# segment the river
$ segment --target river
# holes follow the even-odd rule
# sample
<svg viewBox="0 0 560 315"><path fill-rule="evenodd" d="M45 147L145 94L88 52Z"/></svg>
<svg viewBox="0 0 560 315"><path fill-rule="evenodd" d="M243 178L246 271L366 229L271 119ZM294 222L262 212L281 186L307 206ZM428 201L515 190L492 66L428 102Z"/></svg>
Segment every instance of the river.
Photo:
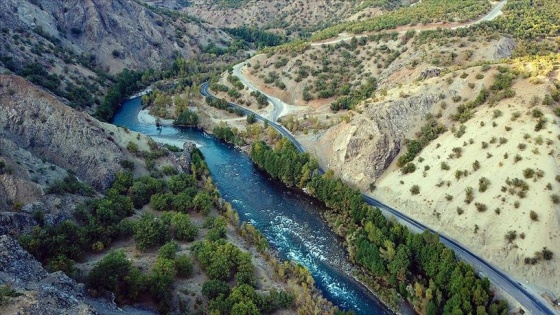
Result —
<svg viewBox="0 0 560 315"><path fill-rule="evenodd" d="M114 124L151 136L157 141L177 144L180 148L186 140L195 142L204 155L214 181L224 199L231 203L237 211L241 220L250 222L262 232L274 249L278 251L281 258L293 260L309 268L318 288L326 298L344 310L352 310L357 314L393 314L384 305L361 285L347 274L351 268L345 253L344 246L322 219L320 213L325 210L315 200L300 192L286 188L283 184L276 182L255 167L249 157L244 153L230 145L221 142L199 130L166 126L158 130L155 125L142 123L137 119L141 106L141 98L134 98L124 103L113 119Z"/></svg>

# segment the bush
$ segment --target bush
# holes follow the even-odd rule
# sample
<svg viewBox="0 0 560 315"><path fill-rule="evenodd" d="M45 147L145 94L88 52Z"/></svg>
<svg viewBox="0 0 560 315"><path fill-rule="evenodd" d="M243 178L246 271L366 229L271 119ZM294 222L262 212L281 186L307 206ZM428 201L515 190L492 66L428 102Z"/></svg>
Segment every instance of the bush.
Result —
<svg viewBox="0 0 560 315"><path fill-rule="evenodd" d="M510 243L517 238L517 232L515 230L511 230L506 233L505 238Z"/></svg>
<svg viewBox="0 0 560 315"><path fill-rule="evenodd" d="M413 185L410 189L411 194L414 195L418 195L420 193L420 189L419 185Z"/></svg>
<svg viewBox="0 0 560 315"><path fill-rule="evenodd" d="M170 222L163 217L157 217L150 214L144 213L138 221L134 225L134 238L136 243L136 247L142 251L155 246L163 244L169 239Z"/></svg>
<svg viewBox="0 0 560 315"><path fill-rule="evenodd" d="M190 258L186 255L180 255L175 258L175 267L177 272L177 276L185 278L190 276L192 272L193 268L193 265Z"/></svg>
<svg viewBox="0 0 560 315"><path fill-rule="evenodd" d="M192 224L190 220L190 215L181 213L177 213L173 215L171 221L171 225L174 236L177 240L186 241L193 241L198 234L198 228Z"/></svg>
<svg viewBox="0 0 560 315"><path fill-rule="evenodd" d="M441 162L441 169L444 170L450 170L450 166L445 162Z"/></svg>
<svg viewBox="0 0 560 315"><path fill-rule="evenodd" d="M406 164L401 170L402 173L405 174L413 173L416 169L416 166L412 163L410 162Z"/></svg>
<svg viewBox="0 0 560 315"><path fill-rule="evenodd" d="M532 221L538 221L538 215L535 211L531 210L530 213L530 217Z"/></svg>
<svg viewBox="0 0 560 315"><path fill-rule="evenodd" d="M171 242L168 242L159 249L158 254L158 258L169 259L173 260L175 257L176 253L178 249L178 243L174 241L169 241Z"/></svg>
<svg viewBox="0 0 560 315"><path fill-rule="evenodd" d="M46 189L46 194L62 194L66 193L73 194L77 194L85 196L93 196L95 192L92 187L88 185L79 181L73 173L69 172L67 176L62 180L58 180L54 182L51 186Z"/></svg>

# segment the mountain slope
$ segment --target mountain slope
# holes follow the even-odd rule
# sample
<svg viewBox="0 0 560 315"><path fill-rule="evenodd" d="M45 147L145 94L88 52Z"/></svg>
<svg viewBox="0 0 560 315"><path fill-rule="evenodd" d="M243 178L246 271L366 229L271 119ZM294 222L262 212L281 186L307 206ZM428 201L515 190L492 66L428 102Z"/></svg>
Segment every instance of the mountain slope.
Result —
<svg viewBox="0 0 560 315"><path fill-rule="evenodd" d="M226 36L207 24L180 16L170 16L156 13L131 0L102 1L98 0L75 1L48 1L44 0L30 1L7 0L2 3L0 13L0 26L14 31L27 33L31 31L50 40L58 48L70 50L79 55L84 53L96 64L111 73L117 73L125 67L132 69L156 68L170 61L178 54L189 57L200 51L200 45L206 45L209 40L216 41ZM17 56L18 48L13 46L14 51L9 55L19 60L23 60L17 57L38 57L31 51L23 54L28 56Z"/></svg>

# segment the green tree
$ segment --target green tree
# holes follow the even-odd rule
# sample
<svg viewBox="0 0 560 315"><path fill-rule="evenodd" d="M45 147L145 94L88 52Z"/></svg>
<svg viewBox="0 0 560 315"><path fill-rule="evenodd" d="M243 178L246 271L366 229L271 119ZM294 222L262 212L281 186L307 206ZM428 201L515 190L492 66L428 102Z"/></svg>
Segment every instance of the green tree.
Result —
<svg viewBox="0 0 560 315"><path fill-rule="evenodd" d="M192 223L188 214L176 213L171 220L171 227L175 237L177 240L188 241L193 241L198 234L198 228Z"/></svg>
<svg viewBox="0 0 560 315"><path fill-rule="evenodd" d="M170 222L159 217L150 214L144 213L138 221L134 225L134 238L138 249L143 250L165 243L169 238L170 226Z"/></svg>

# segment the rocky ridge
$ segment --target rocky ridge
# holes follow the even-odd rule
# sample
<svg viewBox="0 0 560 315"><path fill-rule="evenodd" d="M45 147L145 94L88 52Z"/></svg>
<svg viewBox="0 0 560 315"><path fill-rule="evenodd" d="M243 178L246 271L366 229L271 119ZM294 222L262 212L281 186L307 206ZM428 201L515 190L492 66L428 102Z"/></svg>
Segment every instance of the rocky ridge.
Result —
<svg viewBox="0 0 560 315"><path fill-rule="evenodd" d="M0 137L10 140L38 157L64 169L73 171L82 179L92 184L95 188L104 189L109 186L116 172L122 169L119 163L125 157L110 135L106 134L99 122L91 118L87 114L74 111L60 102L57 98L37 88L20 77L9 75L1 75L0 80L0 103L2 107L0 114Z"/></svg>
<svg viewBox="0 0 560 315"><path fill-rule="evenodd" d="M116 73L125 68L133 69L158 68L163 64L168 63L178 55L190 57L199 52L201 46L207 45L210 41L227 40L228 36L211 26L194 19L180 18L176 19L166 15L156 13L132 0L103 1L99 0L74 1L44 0L26 1L8 0L0 3L0 25L4 28L22 33L37 34L47 39L59 48L65 48L77 54L87 54L92 61L111 73ZM37 53L35 49L21 50L13 46L3 53L22 61L24 56L42 59L45 52Z"/></svg>

